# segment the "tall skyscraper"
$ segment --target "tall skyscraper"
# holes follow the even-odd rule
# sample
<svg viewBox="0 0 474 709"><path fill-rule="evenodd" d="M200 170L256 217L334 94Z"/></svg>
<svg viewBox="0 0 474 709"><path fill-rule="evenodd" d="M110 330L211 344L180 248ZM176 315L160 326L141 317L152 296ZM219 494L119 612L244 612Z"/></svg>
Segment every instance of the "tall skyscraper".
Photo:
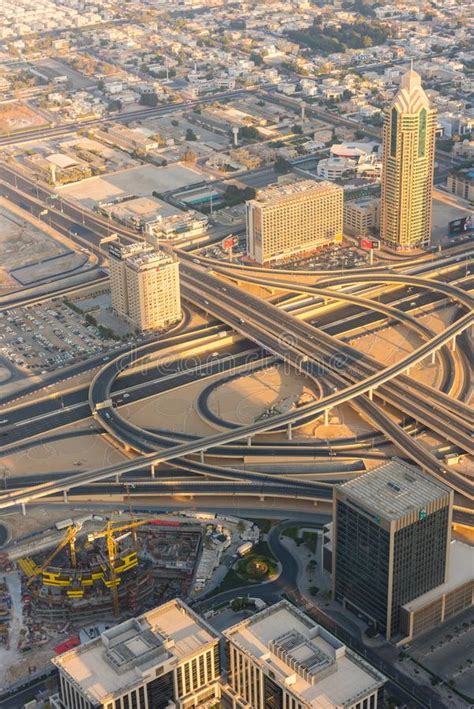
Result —
<svg viewBox="0 0 474 709"><path fill-rule="evenodd" d="M341 187L327 182L319 182L308 179L287 184L275 185L259 191L256 198L247 202L247 230L248 252L251 257L261 264L307 252L325 244L332 243L343 235L343 191Z"/></svg>
<svg viewBox="0 0 474 709"><path fill-rule="evenodd" d="M381 217L381 239L388 246L396 250L407 251L420 248L426 248L430 242L432 223L432 190L434 166L436 119L436 109L431 107L428 98L421 85L421 78L412 68L402 77L400 89L392 103L385 111L383 134L383 159Z"/></svg>
<svg viewBox="0 0 474 709"><path fill-rule="evenodd" d="M109 245L110 261L110 281L113 310L140 331L164 328L180 320L181 316L179 273L179 264L176 257L144 243L122 245L114 242Z"/></svg>
<svg viewBox="0 0 474 709"><path fill-rule="evenodd" d="M400 633L400 613L403 605L445 582L447 577L453 493L449 488L414 467L396 459L372 471L336 487L333 500L333 594L335 599L350 610L368 620L389 639Z"/></svg>

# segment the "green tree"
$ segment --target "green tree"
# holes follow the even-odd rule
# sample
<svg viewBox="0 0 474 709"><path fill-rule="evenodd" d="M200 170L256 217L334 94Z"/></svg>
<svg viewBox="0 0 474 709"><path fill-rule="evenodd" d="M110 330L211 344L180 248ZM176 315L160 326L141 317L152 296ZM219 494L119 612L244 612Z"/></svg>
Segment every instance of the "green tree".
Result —
<svg viewBox="0 0 474 709"><path fill-rule="evenodd" d="M264 63L263 59L261 55L255 52L252 52L250 56L250 60L257 66L262 66Z"/></svg>
<svg viewBox="0 0 474 709"><path fill-rule="evenodd" d="M152 107L156 107L158 103L158 98L154 92L148 92L140 94L139 104L145 106Z"/></svg>
<svg viewBox="0 0 474 709"><path fill-rule="evenodd" d="M288 173L291 169L291 163L287 160L285 159L280 156L275 160L274 165L274 169L277 173L284 174Z"/></svg>
<svg viewBox="0 0 474 709"><path fill-rule="evenodd" d="M259 140L260 136L257 130L254 126L241 126L239 129L239 138L247 140Z"/></svg>

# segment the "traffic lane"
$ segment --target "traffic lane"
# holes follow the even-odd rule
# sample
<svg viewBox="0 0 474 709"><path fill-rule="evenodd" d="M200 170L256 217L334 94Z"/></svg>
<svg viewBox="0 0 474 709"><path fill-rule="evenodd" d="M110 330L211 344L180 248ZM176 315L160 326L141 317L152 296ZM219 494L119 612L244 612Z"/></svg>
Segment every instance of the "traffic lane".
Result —
<svg viewBox="0 0 474 709"><path fill-rule="evenodd" d="M88 418L91 414L87 396L89 388L83 388L68 395L54 395L52 399L43 400L32 406L30 412L26 406L8 417L8 431L1 431L0 446L6 446L31 436L62 426ZM162 372L163 380L159 379L148 380L157 373L153 368L130 376L128 382L120 380L120 391L114 393L112 397L118 404L130 404L169 390L171 386L180 387L241 365L246 364L248 354L237 355L232 361L224 361L215 358L208 362L203 362L204 370L186 372L178 370L182 361L178 360L171 364L168 371ZM129 393L125 391L130 386L139 386L137 390ZM234 346L236 351L242 348L244 343L238 343ZM30 415L26 421L22 417L26 410ZM175 376L170 381L169 377L173 372ZM258 358L258 351L254 353Z"/></svg>
<svg viewBox="0 0 474 709"><path fill-rule="evenodd" d="M268 545L273 555L281 565L279 577L274 581L258 584L247 585L209 596L205 594L199 597L196 601L200 608L210 608L218 604L232 601L237 595L249 595L260 598L270 605L281 600L282 595L295 590L298 573L298 564L290 552L280 543L280 536L286 529L295 525L295 521L286 520L272 527L267 539ZM330 515L316 514L312 517L298 519L297 526L321 527L332 519Z"/></svg>

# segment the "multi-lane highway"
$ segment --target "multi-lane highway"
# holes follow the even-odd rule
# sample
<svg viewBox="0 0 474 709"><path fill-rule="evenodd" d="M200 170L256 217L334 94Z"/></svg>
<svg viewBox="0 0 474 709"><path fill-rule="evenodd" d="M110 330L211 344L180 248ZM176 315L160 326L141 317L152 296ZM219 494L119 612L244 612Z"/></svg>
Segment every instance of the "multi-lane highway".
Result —
<svg viewBox="0 0 474 709"><path fill-rule="evenodd" d="M267 421L240 428L236 431L220 433L202 440L178 444L168 451L157 453L147 453L134 461L92 472L82 472L72 476L66 476L60 481L48 482L32 487L27 491L18 491L7 493L0 498L0 506L5 507L64 491L86 485L92 482L113 478L144 467L187 456L207 448L256 435L260 432L274 428L283 423L292 423L296 417L293 413L271 418ZM436 476L445 475L455 476L445 470L433 456L416 442L409 438L404 444L411 456ZM396 437L397 442L405 435L394 422L384 420L385 416L379 413L374 403L369 401L365 403L378 427L389 435ZM234 480L239 475L235 468L225 472L221 467L215 470L210 466L206 466L206 475L219 478L230 477ZM322 400L319 404L304 408L319 408L319 413L324 412L328 407L341 399L341 395L337 393ZM301 366L302 360L301 352L285 344L285 352L281 354L286 358L290 358L293 363ZM201 288L207 279L215 279L213 275L197 267L187 266L189 271L198 273ZM469 486L460 481L451 479L449 483L467 497L472 498ZM103 413L102 425L113 432L111 412L100 408ZM261 480L260 474L245 472L245 479ZM261 337L262 332L246 332L252 339ZM266 339L264 347L271 349L275 344ZM243 305L241 292L239 298L239 306ZM251 303L252 313L255 313L255 304ZM362 391L369 388L362 382ZM246 324L239 321L237 329ZM94 394L92 394L92 405L95 406ZM219 303L224 300L220 292ZM212 296L212 292L206 290L206 294ZM273 318L272 325L272 334L275 324ZM448 339L452 337L452 333L447 334ZM96 409L96 416L102 416ZM101 379L99 375L95 383ZM232 307L235 305L235 295ZM110 416L108 420L106 413Z"/></svg>
<svg viewBox="0 0 474 709"><path fill-rule="evenodd" d="M383 400L465 451L472 451L472 431L468 409L460 400L414 381L406 374L411 366L438 351L444 370L448 393L453 383L453 370L460 365L446 345L472 325L472 299L468 292L471 283L464 281L461 288L437 279L436 266L441 274L457 269L458 256L435 262L435 257L417 257L404 263L380 264L357 272L357 278L340 274L329 283L319 282L317 286L298 283L293 272L264 273L259 269L223 264L180 252L184 296L196 306L206 311L267 351L289 362L310 377L324 373L325 391L320 401L294 414L267 420L263 425L237 428L202 440L183 440L183 436L143 431L125 421L108 401L112 384L109 366L105 366L95 379L89 395L89 404L99 424L122 442L143 454L136 461L113 470L90 471L82 478L46 481L50 487L37 486L18 497L7 493L0 503L7 506L57 492L131 473L157 462L173 461L192 474L236 481L250 478L250 472L190 461L189 455L204 451L218 452L243 450L238 441L254 442L257 434L287 426L289 433L304 416L326 415L331 407L345 401L352 401L375 428L394 442L402 453L451 485L466 499L472 499L472 488L466 479L444 468L436 457L382 409L379 402ZM417 333L422 344L395 366L388 368L348 346L340 337L352 327L361 327L365 316L368 312L367 323L400 321ZM443 333L434 334L403 308L386 302L382 299L370 301L366 295L388 283L386 290L397 293L402 286L415 290L420 302L450 301L459 304L459 317ZM110 223L76 205L61 199L60 208L52 210L56 228L71 233L71 223L82 224L81 237L100 254L100 238L111 231ZM42 210L52 191L4 165L0 174L9 184L3 184L4 193L16 201L23 198L33 212ZM318 300L357 306L332 334L325 328L316 328L305 322L305 308L310 312ZM278 300L278 307L235 289L229 279L259 282L293 294L294 302L289 298ZM65 421L88 413L83 399L61 405ZM165 383L156 378L148 384L150 394L160 390ZM114 228L123 238L132 239L137 236L123 227ZM410 268L421 273L417 276L398 272ZM33 424L42 427L40 411ZM25 422L20 420L13 427L23 430ZM313 279L328 274L310 272ZM311 297L311 302L301 300L303 293ZM463 393L469 388L464 382ZM292 282L283 280L289 275Z"/></svg>

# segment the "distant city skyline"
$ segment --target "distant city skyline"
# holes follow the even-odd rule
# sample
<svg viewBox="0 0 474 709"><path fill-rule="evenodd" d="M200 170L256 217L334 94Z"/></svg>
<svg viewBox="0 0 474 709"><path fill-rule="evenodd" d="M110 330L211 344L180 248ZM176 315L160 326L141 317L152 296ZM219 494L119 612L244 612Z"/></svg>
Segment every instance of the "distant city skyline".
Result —
<svg viewBox="0 0 474 709"><path fill-rule="evenodd" d="M5 709L255 709L382 709L402 707L474 707L472 650L474 454L472 408L474 137L472 11L462 0L380 3L369 0L144 0L0 0L0 636L0 708Z"/></svg>

